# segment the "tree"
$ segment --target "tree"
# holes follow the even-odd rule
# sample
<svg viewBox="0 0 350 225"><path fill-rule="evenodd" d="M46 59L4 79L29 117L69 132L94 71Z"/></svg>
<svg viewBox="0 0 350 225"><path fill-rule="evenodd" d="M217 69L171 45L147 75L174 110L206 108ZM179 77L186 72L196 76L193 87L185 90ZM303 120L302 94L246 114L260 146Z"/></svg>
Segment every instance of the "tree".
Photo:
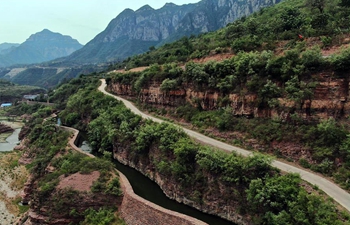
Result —
<svg viewBox="0 0 350 225"><path fill-rule="evenodd" d="M350 168L350 133L349 135L348 133L346 138L342 143L340 147L340 152L341 156L344 160L345 164L346 167Z"/></svg>
<svg viewBox="0 0 350 225"><path fill-rule="evenodd" d="M291 79L286 82L285 90L287 93L287 97L295 103L295 106L299 108L301 111L306 100L312 100L313 94L314 83L306 83L302 81L299 81L299 80L298 76L293 76Z"/></svg>
<svg viewBox="0 0 350 225"><path fill-rule="evenodd" d="M339 5L343 7L350 7L350 0L341 0Z"/></svg>
<svg viewBox="0 0 350 225"><path fill-rule="evenodd" d="M326 6L326 0L307 0L307 4L313 9L315 8L318 9L321 14L323 14L325 6Z"/></svg>
<svg viewBox="0 0 350 225"><path fill-rule="evenodd" d="M260 105L264 107L267 103L270 107L274 105L275 103L274 99L280 96L281 95L281 91L279 87L274 83L270 80L268 80L266 84L260 89L258 93L260 104Z"/></svg>
<svg viewBox="0 0 350 225"><path fill-rule="evenodd" d="M299 9L294 7L289 7L284 10L280 17L282 29L282 31L291 30L300 28L303 23L304 19Z"/></svg>
<svg viewBox="0 0 350 225"><path fill-rule="evenodd" d="M209 81L209 76L204 70L204 69L202 65L191 62L189 63L187 63L186 66L185 78L187 82L191 82L192 81L196 88L200 90L201 90L205 89L208 85Z"/></svg>
<svg viewBox="0 0 350 225"><path fill-rule="evenodd" d="M307 70L314 70L317 68L318 68L324 64L324 60L322 56L321 49L317 46L314 47L305 51L301 54L301 59L302 63Z"/></svg>
<svg viewBox="0 0 350 225"><path fill-rule="evenodd" d="M162 84L160 85L160 89L161 91L165 91L167 93L172 90L174 90L178 88L177 81L178 80L173 80L166 78L168 79L163 80Z"/></svg>
<svg viewBox="0 0 350 225"><path fill-rule="evenodd" d="M335 70L339 72L345 72L349 71L350 67L349 63L350 59L350 48L345 48L347 49L342 50L340 54L338 54L334 55L331 59L332 65Z"/></svg>
<svg viewBox="0 0 350 225"><path fill-rule="evenodd" d="M287 209L290 202L293 202L297 197L300 189L299 186L301 180L299 175L290 173L283 176L276 176L264 179L260 178L252 180L247 191L247 198L252 206L253 211L263 214L270 212L274 214L277 214L283 210Z"/></svg>

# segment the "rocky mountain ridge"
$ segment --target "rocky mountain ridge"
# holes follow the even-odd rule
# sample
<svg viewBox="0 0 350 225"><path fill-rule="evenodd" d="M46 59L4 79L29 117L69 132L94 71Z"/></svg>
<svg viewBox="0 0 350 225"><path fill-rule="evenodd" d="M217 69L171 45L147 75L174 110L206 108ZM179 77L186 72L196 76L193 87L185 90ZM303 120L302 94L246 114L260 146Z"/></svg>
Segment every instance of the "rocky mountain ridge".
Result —
<svg viewBox="0 0 350 225"><path fill-rule="evenodd" d="M203 0L198 3L178 6L172 3L168 3L159 9L154 9L148 5L146 5L135 11L130 9L126 9L110 22L106 29L98 35L81 49L68 57L63 61L72 61L82 63L95 63L109 61L117 61L133 55L142 53L148 51L151 46L159 46L176 40L184 36L195 35L202 33L216 30L241 17L246 16L264 7L270 6L279 3L281 0L246 0L242 1L236 0Z"/></svg>

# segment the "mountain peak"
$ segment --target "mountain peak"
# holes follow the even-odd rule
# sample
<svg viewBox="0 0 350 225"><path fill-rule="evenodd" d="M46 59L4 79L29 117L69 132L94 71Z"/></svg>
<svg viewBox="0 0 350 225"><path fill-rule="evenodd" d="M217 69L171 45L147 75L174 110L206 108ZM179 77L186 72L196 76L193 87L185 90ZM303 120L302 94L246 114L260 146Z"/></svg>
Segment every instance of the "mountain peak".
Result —
<svg viewBox="0 0 350 225"><path fill-rule="evenodd" d="M81 48L82 46L77 40L67 35L62 35L62 34L53 32L47 29L44 29L41 31L31 35L25 42L18 46L15 45L14 47L7 51L1 51L0 54L4 56L8 60L5 62L0 62L0 66L7 66L15 64L25 64L38 63L51 60L58 58L64 57L69 55L75 51Z"/></svg>
<svg viewBox="0 0 350 225"><path fill-rule="evenodd" d="M170 3L166 3L163 7L170 7L179 6L173 3L169 2Z"/></svg>
<svg viewBox="0 0 350 225"><path fill-rule="evenodd" d="M67 35L63 35L57 32L53 32L47 29L44 29L41 31L31 35L23 44L26 44L26 42L39 42L43 41L48 42L70 42L75 44L73 45L80 45L80 43L75 39Z"/></svg>
<svg viewBox="0 0 350 225"><path fill-rule="evenodd" d="M123 10L120 14L121 15L132 13L134 13L134 10L130 9L131 8L127 8Z"/></svg>
<svg viewBox="0 0 350 225"><path fill-rule="evenodd" d="M147 11L154 10L152 7L147 4L143 6L136 11L136 12Z"/></svg>
<svg viewBox="0 0 350 225"><path fill-rule="evenodd" d="M55 33L51 31L50 30L45 28L46 29L44 29L40 32L38 33Z"/></svg>

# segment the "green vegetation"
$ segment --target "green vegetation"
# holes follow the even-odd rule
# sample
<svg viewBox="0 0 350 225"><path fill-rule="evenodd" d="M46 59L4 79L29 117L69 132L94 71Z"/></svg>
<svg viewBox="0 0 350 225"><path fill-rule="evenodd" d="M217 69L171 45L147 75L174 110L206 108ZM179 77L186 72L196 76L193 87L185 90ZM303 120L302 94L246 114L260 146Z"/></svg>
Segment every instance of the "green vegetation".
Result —
<svg viewBox="0 0 350 225"><path fill-rule="evenodd" d="M89 209L85 211L85 220L79 224L84 225L126 225L126 223L115 216L113 210L103 209L98 210L100 211L96 211L92 209Z"/></svg>
<svg viewBox="0 0 350 225"><path fill-rule="evenodd" d="M14 199L13 202L14 205L18 206L19 211L19 215L20 213L21 215L28 211L29 209L29 205L23 205L21 204L22 198L20 197L18 197Z"/></svg>
<svg viewBox="0 0 350 225"><path fill-rule="evenodd" d="M176 184L177 188L188 198L200 204L205 204L211 199L207 196L217 195L221 197L216 201L217 207L232 206L239 206L239 213L250 217L255 224L295 224L301 221L305 224L346 224L345 219L346 215L337 209L330 199L326 199L316 191L309 195L302 186L302 182L299 176L295 174L281 175L279 171L270 166L271 158L258 154L245 158L234 153L228 154L208 147L204 147L196 143L179 129L167 123L158 124L141 118L133 114L117 101L96 91L96 85L93 90L91 83L87 82L85 88L81 88L76 94L72 95L67 102L67 107L60 114L63 121L69 121L70 114L75 114L81 119L70 125L87 128L89 139L94 151L113 151L121 154L125 154L128 159L137 165L146 165L161 176L164 182ZM332 126L331 121L318 130L323 133L323 127ZM83 111L86 103L91 107ZM75 88L71 83L64 87ZM69 90L64 91L62 87L62 92L69 92Z"/></svg>
<svg viewBox="0 0 350 225"><path fill-rule="evenodd" d="M59 215L59 217L68 218L72 216L78 221L82 221L95 210L100 211L99 204L97 204L90 209L83 205L85 199L91 199L92 202L97 195L99 199L103 199L103 205L107 208L101 209L101 213L107 212L110 213L115 204L122 194L118 176L114 170L114 166L111 162L98 158L91 158L67 148L67 142L70 134L56 126L54 120L50 119L43 120L43 118L48 116L52 113L52 109L40 107L33 115L33 117L27 124L27 136L29 140L28 147L28 154L35 156L33 162L27 166L36 181L36 188L33 195L33 200L32 210L39 210L41 215L55 218L55 215ZM70 188L56 188L62 178L75 174L90 174L95 171L99 171L99 176L92 186L90 192L83 192ZM48 167L52 170L48 174ZM100 223L103 224L112 224L110 223ZM42 209L45 209L43 213Z"/></svg>

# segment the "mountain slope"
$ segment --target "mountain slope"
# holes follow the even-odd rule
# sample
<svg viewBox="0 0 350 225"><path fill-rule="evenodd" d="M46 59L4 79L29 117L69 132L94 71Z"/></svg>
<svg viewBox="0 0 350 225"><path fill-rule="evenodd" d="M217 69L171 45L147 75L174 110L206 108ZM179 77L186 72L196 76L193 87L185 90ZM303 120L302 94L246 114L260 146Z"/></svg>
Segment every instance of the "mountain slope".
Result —
<svg viewBox="0 0 350 225"><path fill-rule="evenodd" d="M58 33L54 33L46 29L42 31L32 35L23 43L6 54L4 54L0 60L0 66L9 66L13 64L27 64L38 63L51 60L57 58L64 57L81 48L82 46L77 40L73 39L69 36L66 36Z"/></svg>
<svg viewBox="0 0 350 225"><path fill-rule="evenodd" d="M156 10L147 5L136 11L130 9L126 9L114 19L110 23L104 31L99 34L81 49L68 57L63 61L73 61L79 63L96 63L110 61L115 61L126 58L133 55L145 52L152 46L158 46L178 39L184 36L193 34L196 35L205 32L217 30L238 18L248 15L264 7L278 3L281 0L204 0L196 4L191 4L179 6L171 3L168 3L160 9Z"/></svg>
<svg viewBox="0 0 350 225"><path fill-rule="evenodd" d="M193 4L178 6L174 4L166 4L163 8L156 10L147 5L136 11L130 9L126 9L114 19L109 24L105 30L99 34L85 46L80 50L68 57L65 61L74 61L84 63L91 63L117 60L122 58L147 51L150 46L157 44L175 31L179 20L181 20L186 14L194 9L195 5Z"/></svg>

